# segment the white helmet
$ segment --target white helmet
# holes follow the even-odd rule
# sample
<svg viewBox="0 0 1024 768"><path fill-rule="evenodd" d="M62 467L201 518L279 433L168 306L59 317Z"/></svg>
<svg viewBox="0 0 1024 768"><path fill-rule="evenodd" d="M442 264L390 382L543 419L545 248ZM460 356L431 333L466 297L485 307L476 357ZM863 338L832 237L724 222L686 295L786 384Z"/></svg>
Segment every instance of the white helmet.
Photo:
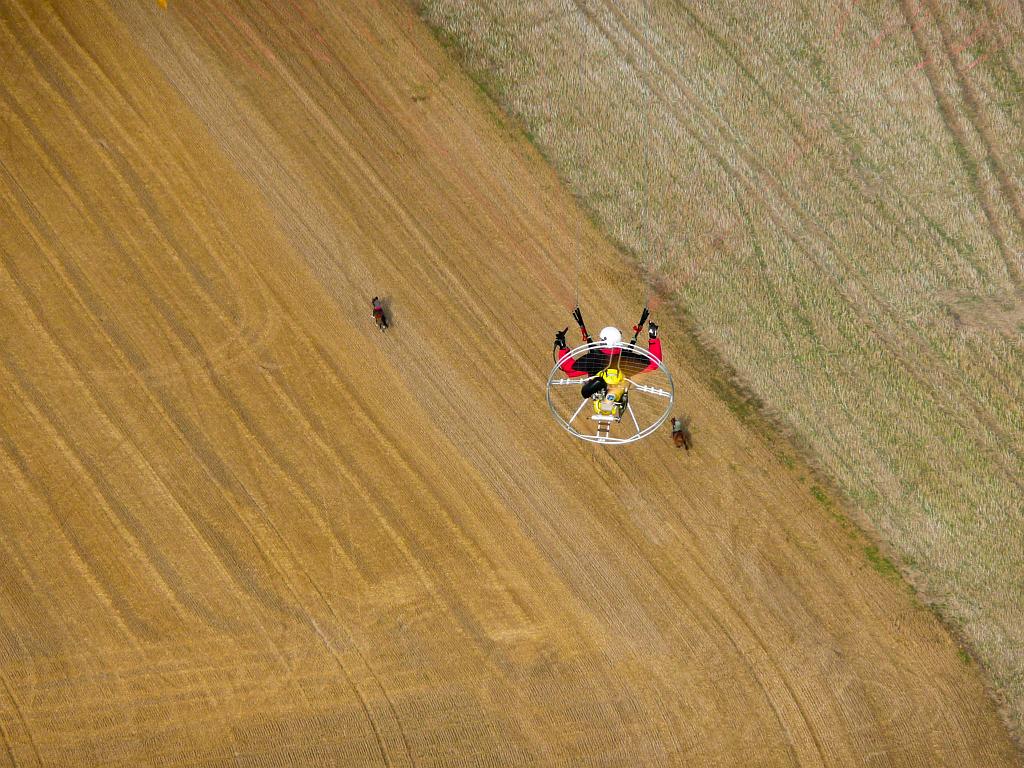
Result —
<svg viewBox="0 0 1024 768"><path fill-rule="evenodd" d="M620 345L622 338L621 332L615 327L610 326L602 329L600 333L600 338L605 345L609 347L614 347Z"/></svg>

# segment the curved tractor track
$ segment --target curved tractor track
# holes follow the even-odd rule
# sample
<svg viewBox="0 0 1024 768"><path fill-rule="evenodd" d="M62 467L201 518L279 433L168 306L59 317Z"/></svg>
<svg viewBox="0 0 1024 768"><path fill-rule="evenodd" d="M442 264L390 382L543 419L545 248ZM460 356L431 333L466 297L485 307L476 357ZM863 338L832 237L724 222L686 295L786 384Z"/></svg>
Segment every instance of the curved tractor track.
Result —
<svg viewBox="0 0 1024 768"><path fill-rule="evenodd" d="M566 321L578 238L585 239L581 293L592 324L632 320L640 292L618 255L586 224L549 169L459 72L409 7L396 1L235 3L228 0L113 5L17 0L0 4L0 197L0 739L0 765L604 766L727 765L1009 766L1018 759L975 672L932 616L864 557L864 543L811 494L808 482L689 371L680 323L657 316L697 447L679 453L665 433L626 450L606 450L572 442L551 420L543 400L551 331ZM386 296L394 323L382 336L370 321L369 297Z"/></svg>

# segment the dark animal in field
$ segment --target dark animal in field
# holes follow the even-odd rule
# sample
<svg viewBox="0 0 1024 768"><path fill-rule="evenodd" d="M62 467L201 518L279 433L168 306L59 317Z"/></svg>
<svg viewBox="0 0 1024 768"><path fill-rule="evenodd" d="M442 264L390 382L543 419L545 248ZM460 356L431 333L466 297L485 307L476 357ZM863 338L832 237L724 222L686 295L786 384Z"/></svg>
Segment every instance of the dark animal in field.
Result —
<svg viewBox="0 0 1024 768"><path fill-rule="evenodd" d="M688 452L692 446L692 437L689 430L689 422L675 417L672 420L672 438L674 443L677 448L685 448Z"/></svg>
<svg viewBox="0 0 1024 768"><path fill-rule="evenodd" d="M388 329L388 321L381 303L379 297L374 297L372 301L372 312L374 320L377 326L382 332Z"/></svg>

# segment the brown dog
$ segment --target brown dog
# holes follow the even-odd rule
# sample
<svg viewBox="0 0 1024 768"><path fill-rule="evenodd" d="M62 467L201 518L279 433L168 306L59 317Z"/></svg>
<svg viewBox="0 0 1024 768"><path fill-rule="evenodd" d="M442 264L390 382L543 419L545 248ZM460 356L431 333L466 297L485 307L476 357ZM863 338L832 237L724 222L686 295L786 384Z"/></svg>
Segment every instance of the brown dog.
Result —
<svg viewBox="0 0 1024 768"><path fill-rule="evenodd" d="M674 417L672 420L672 438L674 443L677 448L685 448L688 452L692 445L692 438L689 432L687 423L680 419Z"/></svg>

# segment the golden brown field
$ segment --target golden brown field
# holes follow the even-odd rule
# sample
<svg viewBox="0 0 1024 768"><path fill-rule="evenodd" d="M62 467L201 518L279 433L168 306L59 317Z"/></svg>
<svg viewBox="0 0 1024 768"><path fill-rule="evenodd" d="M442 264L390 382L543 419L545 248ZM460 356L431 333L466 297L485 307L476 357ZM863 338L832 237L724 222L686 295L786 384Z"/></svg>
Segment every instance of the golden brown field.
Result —
<svg viewBox="0 0 1024 768"><path fill-rule="evenodd" d="M974 666L960 658L957 644L901 582L870 567L863 540L816 498L806 468L733 413L700 370L700 357L671 311L658 315L683 409L694 421L695 450L679 453L665 433L624 451L601 450L570 441L552 422L542 399L552 330L565 324L579 238L588 259L580 288L594 326L632 321L643 289L618 252L590 225L536 152L475 88L404 1L193 2L100 4L7 0L0 2L0 676L0 764L15 766L732 766L1007 766L1020 761ZM394 326L382 336L369 319L369 297L385 296Z"/></svg>
<svg viewBox="0 0 1024 768"><path fill-rule="evenodd" d="M483 84L518 120L604 229L648 271L669 302L685 308L690 326L853 503L861 523L886 543L895 563L979 656L1018 736L1024 733L1024 201L1024 8L1018 0L865 2L669 2L665 0L419 0L422 11Z"/></svg>

